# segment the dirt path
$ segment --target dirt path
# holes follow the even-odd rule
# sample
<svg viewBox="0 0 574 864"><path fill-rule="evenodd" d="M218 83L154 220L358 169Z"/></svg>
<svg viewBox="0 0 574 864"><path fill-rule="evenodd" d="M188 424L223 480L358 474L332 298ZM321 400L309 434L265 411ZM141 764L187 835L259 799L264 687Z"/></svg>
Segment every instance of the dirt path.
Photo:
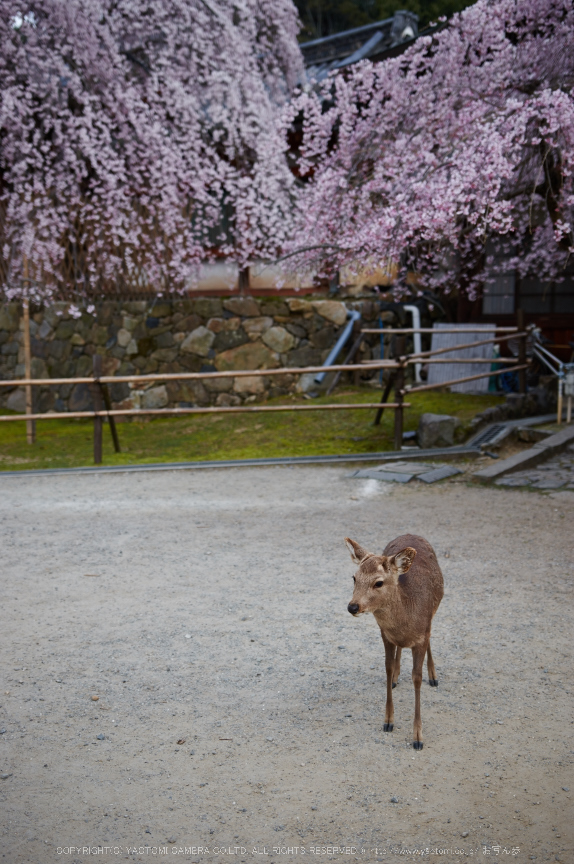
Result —
<svg viewBox="0 0 574 864"><path fill-rule="evenodd" d="M108 476L1 477L0 515L2 536L0 735L1 863L12 864L137 860L265 862L417 860L416 850L428 850L427 860L574 861L572 826L572 612L574 495L553 497L513 490L469 487L461 480L427 488L351 480L341 468L252 469ZM384 651L373 617L352 618L347 612L353 567L342 539L348 534L375 552L405 531L422 534L434 544L445 576L446 594L435 620L432 646L440 682L438 690L423 684L422 707L425 747L416 754L410 745L414 699L407 651L395 704L395 732L383 733Z"/></svg>

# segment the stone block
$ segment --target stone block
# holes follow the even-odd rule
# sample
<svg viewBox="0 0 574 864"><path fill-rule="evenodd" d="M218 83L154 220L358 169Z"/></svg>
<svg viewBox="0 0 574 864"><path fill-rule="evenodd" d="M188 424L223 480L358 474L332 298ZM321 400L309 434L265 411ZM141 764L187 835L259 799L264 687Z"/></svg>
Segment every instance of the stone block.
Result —
<svg viewBox="0 0 574 864"><path fill-rule="evenodd" d="M48 357L50 343L36 338L31 338L31 352L33 356L44 358L44 359Z"/></svg>
<svg viewBox="0 0 574 864"><path fill-rule="evenodd" d="M61 321L58 325L56 329L54 334L56 339L66 340L71 338L74 333L76 328L76 324L75 320L69 320L65 321Z"/></svg>
<svg viewBox="0 0 574 864"><path fill-rule="evenodd" d="M54 331L46 319L41 324L38 330L37 335L39 339L46 340L52 337Z"/></svg>
<svg viewBox="0 0 574 864"><path fill-rule="evenodd" d="M295 337L284 328L280 326L273 326L264 333L261 340L272 350L280 354L285 354L293 348L297 341Z"/></svg>
<svg viewBox="0 0 574 864"><path fill-rule="evenodd" d="M338 301L328 300L320 300L318 301L313 301L312 305L315 311L322 317L330 321L339 326L343 325L347 319L347 310L344 304Z"/></svg>
<svg viewBox="0 0 574 864"><path fill-rule="evenodd" d="M161 349L166 348L171 348L175 345L175 341L173 335L169 330L165 332L160 334L155 338L155 343L157 347Z"/></svg>
<svg viewBox="0 0 574 864"><path fill-rule="evenodd" d="M102 375L106 376L110 376L114 375L119 368L121 364L121 360L118 358L106 356L102 358Z"/></svg>
<svg viewBox="0 0 574 864"><path fill-rule="evenodd" d="M70 344L74 346L81 346L85 345L85 339L78 333L73 333L70 339Z"/></svg>
<svg viewBox="0 0 574 864"><path fill-rule="evenodd" d="M180 332L189 333L197 328L202 322L201 317L197 314L191 314L177 321L174 327L174 332Z"/></svg>
<svg viewBox="0 0 574 864"><path fill-rule="evenodd" d="M312 303L308 301L301 298L289 298L287 302L290 312L295 313L312 313L313 309Z"/></svg>
<svg viewBox="0 0 574 864"><path fill-rule="evenodd" d="M154 410L166 407L168 403L168 393L165 385L161 385L159 386L153 387L148 390L144 391L141 397L141 408Z"/></svg>
<svg viewBox="0 0 574 864"><path fill-rule="evenodd" d="M76 367L75 374L78 377L86 377L92 373L93 362L91 356L83 355L78 359Z"/></svg>
<svg viewBox="0 0 574 864"><path fill-rule="evenodd" d="M336 342L335 330L333 326L327 326L311 334L309 338L314 347L321 349L332 348Z"/></svg>
<svg viewBox="0 0 574 864"><path fill-rule="evenodd" d="M211 403L209 394L204 387L202 382L198 380L182 382L171 381L166 385L170 403L186 402L192 405L197 405L201 407L206 406Z"/></svg>
<svg viewBox="0 0 574 864"><path fill-rule="evenodd" d="M14 303L7 303L0 306L0 329L11 331L17 330L19 326L20 313L18 304Z"/></svg>
<svg viewBox="0 0 574 864"><path fill-rule="evenodd" d="M241 404L241 400L239 396L233 393L222 393L217 396L215 403L216 407L232 407L237 406Z"/></svg>
<svg viewBox="0 0 574 864"><path fill-rule="evenodd" d="M128 315L124 315L122 322L122 329L126 330L131 333L135 330L139 322L139 319Z"/></svg>
<svg viewBox="0 0 574 864"><path fill-rule="evenodd" d="M149 337L145 337L137 340L137 354L143 357L147 357L151 353L154 348L154 344L153 339Z"/></svg>
<svg viewBox="0 0 574 864"><path fill-rule="evenodd" d="M117 343L121 348L126 348L132 338L132 333L128 330L122 327L117 334Z"/></svg>
<svg viewBox="0 0 574 864"><path fill-rule="evenodd" d="M49 355L57 360L63 359L67 345L63 340L53 339L49 346Z"/></svg>
<svg viewBox="0 0 574 864"><path fill-rule="evenodd" d="M213 350L217 353L235 348L248 342L248 336L243 328L239 328L228 332L223 331L217 334L213 342ZM239 320L237 319L229 319L232 320Z"/></svg>
<svg viewBox="0 0 574 864"><path fill-rule="evenodd" d="M454 442L454 433L457 422L457 418L447 415L440 415L429 413L423 413L420 418L417 436L418 444L421 449L427 449L435 447L444 447L453 446Z"/></svg>
<svg viewBox="0 0 574 864"><path fill-rule="evenodd" d="M221 299L217 298L199 298L192 301L193 312L203 319L208 319L214 317L222 317L223 307Z"/></svg>
<svg viewBox="0 0 574 864"><path fill-rule="evenodd" d="M218 371L244 370L264 368L276 368L280 365L278 355L260 342L248 343L233 349L223 352L216 357L215 364Z"/></svg>
<svg viewBox="0 0 574 864"><path fill-rule="evenodd" d="M292 367L318 366L322 365L322 354L320 350L307 345L303 347L299 347L289 353L286 364L287 366Z"/></svg>
<svg viewBox="0 0 574 864"><path fill-rule="evenodd" d="M36 379L41 378L47 378L48 376L46 365L43 359L35 357L32 357L31 362L31 377Z"/></svg>
<svg viewBox="0 0 574 864"><path fill-rule="evenodd" d="M109 338L107 326L98 324L94 325L90 334L90 341L97 345L101 346L105 345Z"/></svg>
<svg viewBox="0 0 574 864"><path fill-rule="evenodd" d="M178 355L178 351L177 346L173 348L162 348L158 349L151 354L151 357L161 363L170 363L174 361Z"/></svg>
<svg viewBox="0 0 574 864"><path fill-rule="evenodd" d="M216 335L222 332L229 332L237 330L241 323L241 319L237 317L224 318L220 317L210 318L207 324L208 329L215 333Z"/></svg>
<svg viewBox="0 0 574 864"><path fill-rule="evenodd" d="M202 382L206 390L212 392L226 392L232 389L235 380L231 377L205 377Z"/></svg>
<svg viewBox="0 0 574 864"><path fill-rule="evenodd" d="M259 317L245 320L243 324L243 328L251 341L254 341L273 326L273 318L266 316L261 316Z"/></svg>
<svg viewBox="0 0 574 864"><path fill-rule="evenodd" d="M15 390L11 391L6 401L6 405L7 409L20 413L24 413L26 410L26 396L24 388L20 387Z"/></svg>
<svg viewBox="0 0 574 864"><path fill-rule="evenodd" d="M249 395L264 395L266 388L266 379L262 376L244 376L235 378L233 386L234 392L242 396Z"/></svg>
<svg viewBox="0 0 574 864"><path fill-rule="evenodd" d="M120 383L108 385L110 396L112 403L116 404L120 403L129 398L130 394L130 389L128 383Z"/></svg>
<svg viewBox="0 0 574 864"><path fill-rule="evenodd" d="M273 298L263 298L258 301L262 312L264 316L289 316L289 308L286 302L282 300Z"/></svg>
<svg viewBox="0 0 574 864"><path fill-rule="evenodd" d="M166 301L162 301L164 302L155 303L152 310L150 310L150 314L158 318L164 318L171 315L172 311L172 304Z"/></svg>
<svg viewBox="0 0 574 864"><path fill-rule="evenodd" d="M90 389L90 385L82 383L75 385L69 398L68 407L71 412L93 410L93 403Z"/></svg>
<svg viewBox="0 0 574 864"><path fill-rule="evenodd" d="M181 344L180 349L182 352L195 354L199 356L207 357L215 339L215 334L204 326L202 325L193 330Z"/></svg>
<svg viewBox="0 0 574 864"><path fill-rule="evenodd" d="M259 317L261 313L258 303L251 297L230 297L223 301L223 308L237 316L250 318Z"/></svg>

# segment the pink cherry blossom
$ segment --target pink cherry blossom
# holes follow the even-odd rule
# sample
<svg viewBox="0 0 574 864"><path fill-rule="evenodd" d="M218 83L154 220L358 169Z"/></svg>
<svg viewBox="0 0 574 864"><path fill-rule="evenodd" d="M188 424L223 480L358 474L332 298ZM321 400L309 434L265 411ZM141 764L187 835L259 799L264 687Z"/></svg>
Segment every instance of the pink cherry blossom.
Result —
<svg viewBox="0 0 574 864"><path fill-rule="evenodd" d="M394 261L419 274L421 286L449 291L462 287L473 297L484 276L486 242L505 247L522 275L559 279L572 253L574 142L574 8L568 0L478 0L432 36L422 37L403 55L375 65L367 60L330 76L314 88L306 88L284 109L283 127L302 122L302 140L296 169L305 180L297 201L298 230L288 245L292 266L318 268L328 274L341 265L383 267Z"/></svg>
<svg viewBox="0 0 574 864"><path fill-rule="evenodd" d="M8 295L18 295L24 255L34 278L32 296L45 297L71 288L80 299L114 286L137 290L147 286L160 292L188 287L202 259L224 255L243 266L254 256L275 256L289 235L295 181L286 160L287 145L275 118L303 73L297 40L298 18L291 0L114 0L29 0L23 7L12 0L0 0L0 270Z"/></svg>

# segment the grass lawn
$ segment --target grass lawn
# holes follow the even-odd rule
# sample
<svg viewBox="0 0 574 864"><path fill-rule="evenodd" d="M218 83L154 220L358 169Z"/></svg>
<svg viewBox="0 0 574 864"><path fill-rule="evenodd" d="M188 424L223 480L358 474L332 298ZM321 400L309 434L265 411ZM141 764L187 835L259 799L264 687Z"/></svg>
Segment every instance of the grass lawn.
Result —
<svg viewBox="0 0 574 864"><path fill-rule="evenodd" d="M117 424L122 453L114 453L109 427L104 423L103 465L112 465L293 456L374 452L393 449L394 411L386 410L380 426L373 426L374 410L336 411L282 412L264 414L198 415L150 419L144 418ZM93 464L93 421L72 419L37 421L37 441L33 446L26 443L25 422L0 422L0 470L78 467ZM405 411L405 431L416 430L421 412L455 415L466 425L477 412L504 400L497 395L474 396L432 391L405 397L413 406ZM381 391L365 387L346 387L330 397L319 397L318 403L339 402L343 403L378 402ZM298 397L290 400L282 399L270 400L267 404L310 403Z"/></svg>

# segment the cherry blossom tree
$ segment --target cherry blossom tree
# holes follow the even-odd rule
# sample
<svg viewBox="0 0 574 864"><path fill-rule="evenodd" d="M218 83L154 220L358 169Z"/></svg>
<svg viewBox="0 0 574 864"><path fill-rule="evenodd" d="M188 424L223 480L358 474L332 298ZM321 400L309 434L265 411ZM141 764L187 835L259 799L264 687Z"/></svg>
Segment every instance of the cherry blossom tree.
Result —
<svg viewBox="0 0 574 864"><path fill-rule="evenodd" d="M243 266L255 255L275 255L288 235L293 195L293 176L286 162L287 145L276 125L276 114L302 76L302 61L297 43L298 17L290 0L49 0L0 0L0 260L5 292L17 294L24 259L34 273L33 295L46 297L66 289L93 296L111 285L155 288L158 292L186 287L204 258L221 254Z"/></svg>
<svg viewBox="0 0 574 864"><path fill-rule="evenodd" d="M284 125L302 124L302 137L297 168L304 185L298 200L299 230L289 247L297 266L321 267L327 273L343 265L385 267L392 260L419 274L420 285L451 291L455 284L474 296L484 277L486 240L507 246L516 259L506 265L543 278L559 278L574 249L572 233L574 201L574 10L570 0L479 0L430 37L422 37L402 56L377 64L366 61L333 75L317 87L304 91L285 109Z"/></svg>

